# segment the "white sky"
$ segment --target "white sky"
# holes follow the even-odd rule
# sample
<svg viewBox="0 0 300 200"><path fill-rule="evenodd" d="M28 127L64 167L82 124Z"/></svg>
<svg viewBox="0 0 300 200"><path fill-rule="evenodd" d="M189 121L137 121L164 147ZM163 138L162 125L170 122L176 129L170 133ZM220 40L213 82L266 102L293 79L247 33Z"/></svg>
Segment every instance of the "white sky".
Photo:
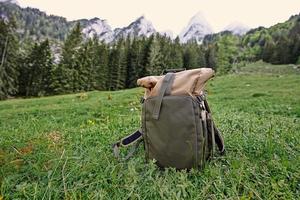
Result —
<svg viewBox="0 0 300 200"><path fill-rule="evenodd" d="M102 19L107 19L112 28L122 27L126 26L141 15L145 15L146 18L152 22L155 28L159 31L171 30L176 35L186 26L190 18L199 11L204 15L216 32L221 30L231 22L240 22L253 28L261 25L267 27L286 20L292 15L300 13L300 0L17 0L23 8L28 6L40 9L48 14L52 14L65 17L69 20L98 17Z"/></svg>

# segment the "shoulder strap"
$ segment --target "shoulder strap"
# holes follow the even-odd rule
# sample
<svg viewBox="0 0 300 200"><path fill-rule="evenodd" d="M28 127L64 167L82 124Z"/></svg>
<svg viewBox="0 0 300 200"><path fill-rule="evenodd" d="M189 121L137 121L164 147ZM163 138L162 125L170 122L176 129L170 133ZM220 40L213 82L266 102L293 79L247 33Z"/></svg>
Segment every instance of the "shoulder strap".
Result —
<svg viewBox="0 0 300 200"><path fill-rule="evenodd" d="M179 68L177 69L166 69L162 71L162 75L172 72L173 73L182 72L180 71L184 71L187 69L185 68Z"/></svg>
<svg viewBox="0 0 300 200"><path fill-rule="evenodd" d="M139 130L138 130L133 133L123 138L117 142L112 145L114 155L117 159L126 160L127 160L133 156L137 149L139 145L142 141L142 132ZM120 147L126 147L128 146L132 146L129 152L124 158L120 158Z"/></svg>
<svg viewBox="0 0 300 200"><path fill-rule="evenodd" d="M211 120L213 128L214 136L215 143L217 144L220 154L223 155L225 153L225 149L224 140L220 132L217 128L213 120ZM208 103L206 99L203 99L204 104L207 111L207 112L211 114L211 111L209 107Z"/></svg>
<svg viewBox="0 0 300 200"><path fill-rule="evenodd" d="M220 129L217 129L214 122L212 122L214 129L214 133L215 141L218 147L220 153L222 156L225 152L225 149L224 140L219 130Z"/></svg>
<svg viewBox="0 0 300 200"><path fill-rule="evenodd" d="M158 98L156 100L153 111L152 117L157 120L159 117L159 115L163 98L166 93L166 91L170 92L171 90L172 83L175 76L175 74L173 73L167 73L164 78L159 93Z"/></svg>

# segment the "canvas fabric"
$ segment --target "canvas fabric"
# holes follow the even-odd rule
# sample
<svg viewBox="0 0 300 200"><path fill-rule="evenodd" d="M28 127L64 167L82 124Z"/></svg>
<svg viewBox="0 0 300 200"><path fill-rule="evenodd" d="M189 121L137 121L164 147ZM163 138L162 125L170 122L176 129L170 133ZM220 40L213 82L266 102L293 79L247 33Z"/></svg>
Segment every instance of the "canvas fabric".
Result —
<svg viewBox="0 0 300 200"><path fill-rule="evenodd" d="M173 73L175 74L174 82L173 82L170 95L180 95L178 96L186 95L195 96L200 95L203 91L205 84L208 80L214 76L214 72L215 71L210 68L197 68L199 69L195 69L183 71L177 73ZM145 93L144 98L146 99L149 97L157 96L163 82L164 75L160 76L148 76L137 80L137 85L145 88Z"/></svg>

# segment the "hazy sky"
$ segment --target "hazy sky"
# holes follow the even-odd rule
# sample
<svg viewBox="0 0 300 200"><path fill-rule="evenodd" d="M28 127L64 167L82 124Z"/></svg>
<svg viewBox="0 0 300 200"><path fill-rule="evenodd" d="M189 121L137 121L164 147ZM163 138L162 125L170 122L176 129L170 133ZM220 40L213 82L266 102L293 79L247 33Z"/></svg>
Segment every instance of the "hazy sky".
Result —
<svg viewBox="0 0 300 200"><path fill-rule="evenodd" d="M300 0L17 0L23 8L27 6L38 8L48 13L63 16L69 20L98 17L102 19L107 19L112 28L122 27L126 26L141 15L143 15L152 22L155 28L159 31L171 30L174 34L178 34L188 22L193 15L200 11L204 15L215 31L219 31L232 22L241 22L251 27L264 26L269 26L287 20L291 15L300 13Z"/></svg>

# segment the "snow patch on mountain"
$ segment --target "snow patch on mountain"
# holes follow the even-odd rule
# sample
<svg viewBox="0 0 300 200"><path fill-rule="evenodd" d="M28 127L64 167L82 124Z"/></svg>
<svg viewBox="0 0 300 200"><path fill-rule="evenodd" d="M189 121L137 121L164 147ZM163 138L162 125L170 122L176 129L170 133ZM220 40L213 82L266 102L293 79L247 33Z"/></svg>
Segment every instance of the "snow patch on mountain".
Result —
<svg viewBox="0 0 300 200"><path fill-rule="evenodd" d="M4 21L6 24L9 20L7 16L1 13L0 15L0 19L4 20Z"/></svg>
<svg viewBox="0 0 300 200"><path fill-rule="evenodd" d="M193 39L197 41L200 44L205 36L206 35L214 33L212 28L201 12L199 12L191 18L187 26L183 29L179 35L180 41L183 43L185 43Z"/></svg>
<svg viewBox="0 0 300 200"><path fill-rule="evenodd" d="M230 24L223 29L223 31L229 31L233 33L235 35L243 35L247 33L250 29L251 28L239 22L234 22Z"/></svg>
<svg viewBox="0 0 300 200"><path fill-rule="evenodd" d="M16 0L0 0L0 2L5 2L14 4L19 5L19 2Z"/></svg>
<svg viewBox="0 0 300 200"><path fill-rule="evenodd" d="M173 39L174 35L173 37L173 32L170 30L167 30L159 32L160 35L167 37L171 39Z"/></svg>
<svg viewBox="0 0 300 200"><path fill-rule="evenodd" d="M87 24L83 29L82 31L84 35L90 38L94 37L95 35L100 39L98 40L102 40L108 43L113 41L114 39L114 33L111 28L108 24L106 20L102 20L98 18L94 18L90 20L89 20Z"/></svg>
<svg viewBox="0 0 300 200"><path fill-rule="evenodd" d="M144 36L148 37L155 33L156 33L156 31L154 27L150 21L145 18L145 16L141 16L129 25L126 27L122 28L118 28L114 30L115 34L115 39L121 38L121 37L125 38L129 36L130 37L137 37Z"/></svg>

